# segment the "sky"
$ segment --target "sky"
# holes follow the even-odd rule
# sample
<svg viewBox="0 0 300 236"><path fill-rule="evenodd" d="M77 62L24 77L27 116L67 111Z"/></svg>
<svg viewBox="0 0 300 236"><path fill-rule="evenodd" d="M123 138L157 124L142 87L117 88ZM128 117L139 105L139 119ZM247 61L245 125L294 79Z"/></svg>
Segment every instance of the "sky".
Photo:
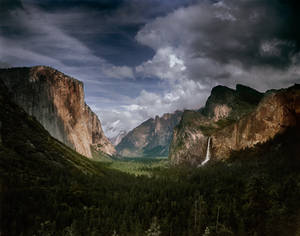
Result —
<svg viewBox="0 0 300 236"><path fill-rule="evenodd" d="M234 88L237 83L253 87L260 91L269 89L286 87L300 82L300 4L298 0L0 0L0 67L47 65L84 82L86 102L99 116L106 135L111 138L123 130L129 131L147 119L169 112L187 109L198 109L204 105L212 87L222 85Z"/></svg>

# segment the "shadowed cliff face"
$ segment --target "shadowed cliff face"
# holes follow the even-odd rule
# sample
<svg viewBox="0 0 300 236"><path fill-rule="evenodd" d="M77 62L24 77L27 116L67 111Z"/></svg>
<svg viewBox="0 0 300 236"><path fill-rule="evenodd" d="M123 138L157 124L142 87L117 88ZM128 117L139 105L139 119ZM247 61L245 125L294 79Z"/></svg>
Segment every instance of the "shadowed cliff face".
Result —
<svg viewBox="0 0 300 236"><path fill-rule="evenodd" d="M209 119L200 113L201 112L187 110L183 112L182 118L178 126L174 128L173 136L171 144L170 143L169 157L174 164L179 164L185 162L187 162L195 165L200 163L199 157L205 157L206 149L207 138L205 134L201 129L201 125L210 125Z"/></svg>
<svg viewBox="0 0 300 236"><path fill-rule="evenodd" d="M53 136L78 152L88 157L92 157L91 147L111 155L115 153L114 147L105 136L102 130L101 124L98 118L84 102L84 96L83 83L51 68L42 66L30 68L22 68L4 69L0 70L0 78L13 94L13 101L23 108L27 113L35 117L46 129Z"/></svg>
<svg viewBox="0 0 300 236"><path fill-rule="evenodd" d="M141 157L144 156L168 156L168 151L172 136L174 127L178 124L181 118L182 112L178 111L172 114L165 114L161 117L156 116L156 119L150 119L146 121L128 133L116 147L117 150L120 155L125 156Z"/></svg>
<svg viewBox="0 0 300 236"><path fill-rule="evenodd" d="M211 94L207 100L204 108L200 109L201 114L202 114L208 118L212 119L215 121L221 120L220 119L229 117L236 120L240 118L247 113L253 110L254 107L259 103L263 96L263 94L249 87L243 85L237 84L236 88L235 90L224 86L217 86L212 89Z"/></svg>
<svg viewBox="0 0 300 236"><path fill-rule="evenodd" d="M240 150L247 147L253 147L255 144L265 142L273 137L277 134L285 131L287 127L293 127L299 122L300 106L300 86L296 85L290 88L269 92L262 98L263 94L244 86L238 85L236 91L222 86L218 86L212 90L212 93L207 102L205 108L195 111L185 111L182 119L179 125L175 128L169 156L174 164L185 162L193 164L199 164L204 160L207 147L207 139L211 136L212 159L227 159L233 150Z"/></svg>

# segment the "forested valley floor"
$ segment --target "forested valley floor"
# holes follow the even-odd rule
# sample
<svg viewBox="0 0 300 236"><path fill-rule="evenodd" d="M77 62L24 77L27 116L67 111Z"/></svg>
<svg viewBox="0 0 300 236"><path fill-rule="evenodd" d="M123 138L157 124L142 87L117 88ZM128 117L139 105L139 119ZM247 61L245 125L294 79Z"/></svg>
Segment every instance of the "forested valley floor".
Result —
<svg viewBox="0 0 300 236"><path fill-rule="evenodd" d="M300 189L300 160L293 143L293 138L299 138L297 131L291 130L289 132L265 144L233 154L231 159L225 162L216 162L200 168L186 166L174 167L169 164L167 159L146 160L134 159L119 161L110 164L90 161L78 162L78 166L89 166L90 172L79 171L75 169L64 170L46 162L41 163L36 156L22 160L13 152L4 155L5 148L1 150L1 225L2 235L298 235L300 227L299 203Z"/></svg>

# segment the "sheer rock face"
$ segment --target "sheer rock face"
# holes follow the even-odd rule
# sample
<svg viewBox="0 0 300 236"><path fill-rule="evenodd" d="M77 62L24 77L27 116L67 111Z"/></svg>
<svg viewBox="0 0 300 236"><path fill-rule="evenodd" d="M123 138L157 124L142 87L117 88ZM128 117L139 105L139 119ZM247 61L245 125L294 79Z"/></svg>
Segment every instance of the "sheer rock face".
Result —
<svg viewBox="0 0 300 236"><path fill-rule="evenodd" d="M203 161L205 156L206 150L206 146L208 138L201 131L190 128L187 128L183 130L179 128L175 128L172 141L170 147L169 157L173 164L189 163L195 165L200 164L201 160Z"/></svg>
<svg viewBox="0 0 300 236"><path fill-rule="evenodd" d="M134 157L149 156L163 156L168 155L169 146L171 141L172 136L174 127L178 124L181 118L182 112L178 111L171 114L165 114L161 117L156 116L155 119L150 119L144 122L140 125L128 133L116 147L118 153L122 156L130 156Z"/></svg>
<svg viewBox="0 0 300 236"><path fill-rule="evenodd" d="M91 148L93 146L97 149L111 155L115 153L114 147L105 136L102 130L101 124L97 116L88 106L84 100L84 96L83 83L49 67L40 66L29 68L22 68L4 69L0 70L0 78L6 85L13 94L13 100L29 114L35 117L48 131L51 135L83 155L88 157L92 157Z"/></svg>
<svg viewBox="0 0 300 236"><path fill-rule="evenodd" d="M296 85L290 88L266 93L264 97L260 94L244 86L237 85L236 94L230 89L221 87L212 90L212 94L206 103L206 107L198 111L185 111L183 115L180 123L174 130L173 140L171 144L169 157L175 165L185 162L193 164L199 164L204 160L207 147L207 139L211 136L212 159L225 159L229 157L231 151L253 146L258 143L262 143L272 138L277 134L283 132L288 127L292 127L299 123L300 115L300 85Z"/></svg>
<svg viewBox="0 0 300 236"><path fill-rule="evenodd" d="M226 105L222 104L223 105L217 105L214 107L213 118L213 119L215 122L228 117L231 111L231 108Z"/></svg>

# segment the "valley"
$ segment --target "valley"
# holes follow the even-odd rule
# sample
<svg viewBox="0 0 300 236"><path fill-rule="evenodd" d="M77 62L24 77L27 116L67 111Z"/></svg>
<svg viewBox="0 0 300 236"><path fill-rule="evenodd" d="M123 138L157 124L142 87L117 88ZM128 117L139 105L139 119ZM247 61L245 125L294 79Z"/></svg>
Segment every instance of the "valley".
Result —
<svg viewBox="0 0 300 236"><path fill-rule="evenodd" d="M167 157L157 157L147 158L141 157L143 158L132 157L134 158L124 158L120 160L113 160L109 162L106 163L108 168L121 171L135 176L146 176L151 177L155 171L162 171L162 172L169 168L170 168L170 163Z"/></svg>
<svg viewBox="0 0 300 236"><path fill-rule="evenodd" d="M300 236L300 13L300 0L66 0L0 0L0 236Z"/></svg>
<svg viewBox="0 0 300 236"><path fill-rule="evenodd" d="M175 127L175 131L184 128L189 131L194 127L193 132L203 132L204 141L198 144L203 151L201 162L187 161L180 164L174 162L174 136L172 143L170 157L151 156L147 157L132 157L112 156L92 147L92 158L87 158L51 136L35 117L28 114L10 98L11 93L0 80L1 95L0 100L1 135L0 150L0 235L203 235L207 234L212 235L298 235L300 227L300 209L298 204L300 176L299 142L300 138L298 86L279 91L288 100L287 92L296 98L296 103L285 103L286 107L293 104L288 110L292 114L281 131L272 136L266 141L240 149L233 150L222 161L214 156L216 134L253 114L259 101L243 113L208 113L202 111L185 111L179 124ZM235 111L236 97L230 98L235 103L228 103L222 95L222 104L234 104L229 110ZM206 118L206 114L217 120L212 123ZM221 104L214 100L212 111ZM209 129L197 125L191 126L195 123L213 127Z"/></svg>
<svg viewBox="0 0 300 236"><path fill-rule="evenodd" d="M151 228L158 235L197 235L209 230L211 235L297 235L299 228L298 220L299 214L298 197L300 193L298 184L300 180L299 168L300 164L294 140L299 139L299 131L289 130L287 133L255 149L251 149L235 153L229 161L209 164L202 168L195 168L188 166L167 167L153 165L147 169L147 174L140 172L140 164L138 164L138 176L126 174L112 169L119 169L126 172L136 171L136 162L132 162L126 167L110 166L86 159L71 153L79 169L65 166L63 170L57 167L59 160L45 160L43 164L39 163L39 159L31 159L36 165L29 161L23 161L15 154L17 150L11 151L8 157L10 161L3 159L3 144L1 154L1 230L4 235L33 235L115 235L148 235L144 233ZM278 145L283 145L283 149L278 149ZM16 166L18 162L22 162L22 166ZM47 169L47 175L41 165Z"/></svg>

